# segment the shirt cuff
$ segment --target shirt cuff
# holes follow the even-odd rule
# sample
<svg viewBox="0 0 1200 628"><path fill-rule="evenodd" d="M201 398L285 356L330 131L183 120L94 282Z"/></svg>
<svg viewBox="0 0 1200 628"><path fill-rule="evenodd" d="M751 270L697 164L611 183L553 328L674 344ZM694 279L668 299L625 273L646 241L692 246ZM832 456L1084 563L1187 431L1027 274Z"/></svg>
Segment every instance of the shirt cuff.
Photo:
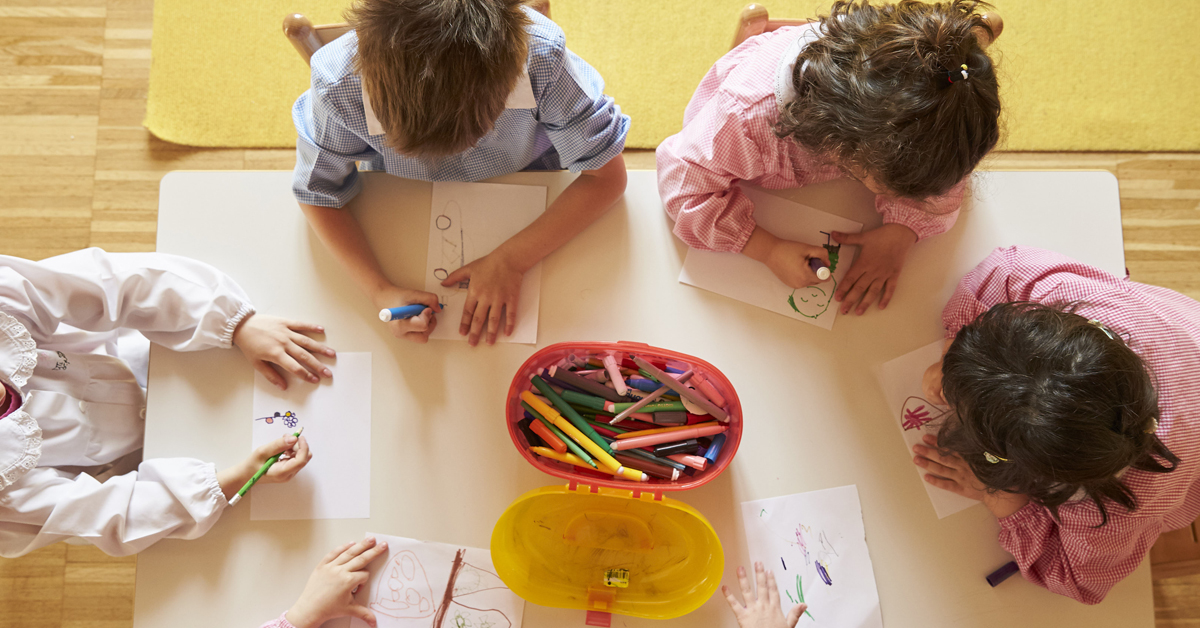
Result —
<svg viewBox="0 0 1200 628"><path fill-rule="evenodd" d="M259 628L297 628L287 620L286 616L287 610L278 617L278 618L263 625Z"/></svg>
<svg viewBox="0 0 1200 628"><path fill-rule="evenodd" d="M1006 517L997 519L1003 529L1010 530L1036 521L1042 518L1044 510L1042 506L1031 501L1019 510Z"/></svg>
<svg viewBox="0 0 1200 628"><path fill-rule="evenodd" d="M231 349L234 333L243 320L255 313L254 307L248 303L243 303L237 312L227 322L219 340L219 347L225 349Z"/></svg>

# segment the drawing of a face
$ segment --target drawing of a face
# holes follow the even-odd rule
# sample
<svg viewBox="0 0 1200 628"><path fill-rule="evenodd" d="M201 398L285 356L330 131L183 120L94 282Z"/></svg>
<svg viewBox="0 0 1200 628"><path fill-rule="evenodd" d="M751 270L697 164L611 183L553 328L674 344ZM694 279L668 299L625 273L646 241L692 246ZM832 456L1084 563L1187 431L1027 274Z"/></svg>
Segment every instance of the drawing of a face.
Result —
<svg viewBox="0 0 1200 628"><path fill-rule="evenodd" d="M432 616L437 609L426 573L416 554L406 550L395 554L383 570L376 598L369 606L376 612L396 618L422 618Z"/></svg>
<svg viewBox="0 0 1200 628"><path fill-rule="evenodd" d="M789 298L788 302L794 310L802 316L810 318L817 318L828 310L837 283L832 281L832 286L816 285L796 289Z"/></svg>

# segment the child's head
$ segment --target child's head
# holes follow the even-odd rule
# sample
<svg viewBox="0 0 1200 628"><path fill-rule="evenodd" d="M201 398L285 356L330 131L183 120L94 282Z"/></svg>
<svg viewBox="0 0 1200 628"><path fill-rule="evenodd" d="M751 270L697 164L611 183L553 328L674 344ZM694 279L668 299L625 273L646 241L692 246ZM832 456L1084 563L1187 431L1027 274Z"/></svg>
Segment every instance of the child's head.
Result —
<svg viewBox="0 0 1200 628"><path fill-rule="evenodd" d="M1080 492L1096 502L1106 523L1105 497L1132 510L1136 507L1133 494L1117 475L1128 468L1159 472L1172 471L1178 460L1153 433L1159 413L1157 393L1152 378L1141 358L1113 331L1072 312L1076 306L1061 308L1029 303L1009 303L995 306L959 331L943 360L943 395L957 417L946 421L939 434L939 446L961 454L981 482L991 489L1024 494L1057 514L1057 507Z"/></svg>
<svg viewBox="0 0 1200 628"><path fill-rule="evenodd" d="M454 154L471 147L488 132L505 107L506 100L524 69L527 50L526 26L530 23L518 0L357 0L346 16L358 35L357 66L373 109L382 126L389 144L403 154L435 156Z"/></svg>
<svg viewBox="0 0 1200 628"><path fill-rule="evenodd" d="M775 132L781 137L791 137L804 146L831 159L848 171L863 173L895 195L918 199L943 194L970 173L998 141L1000 104L994 65L978 40L981 33L990 41L991 30L978 11L985 3L966 0L931 3L905 0L893 5L874 6L867 0L838 0L820 23L821 37L807 45L796 61L793 80L798 96L784 107Z"/></svg>

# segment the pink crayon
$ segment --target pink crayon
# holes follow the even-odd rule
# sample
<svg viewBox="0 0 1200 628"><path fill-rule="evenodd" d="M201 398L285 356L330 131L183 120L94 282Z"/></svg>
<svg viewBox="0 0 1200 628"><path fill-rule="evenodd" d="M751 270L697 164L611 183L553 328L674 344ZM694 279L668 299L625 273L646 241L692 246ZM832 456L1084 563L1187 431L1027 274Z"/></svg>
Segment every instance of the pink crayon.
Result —
<svg viewBox="0 0 1200 628"><path fill-rule="evenodd" d="M683 454L676 454L668 456L668 458L677 462L684 464L697 470L704 470L708 462L706 458L697 455Z"/></svg>
<svg viewBox="0 0 1200 628"><path fill-rule="evenodd" d="M638 448L666 443L684 441L689 439L715 435L723 433L728 429L728 425L716 425L711 426L683 429L614 441L610 446L615 450L622 450Z"/></svg>
<svg viewBox="0 0 1200 628"><path fill-rule="evenodd" d="M706 378L699 374L695 374L692 379L692 383L698 391L706 397L714 404L721 407L725 406L726 402L723 396Z"/></svg>

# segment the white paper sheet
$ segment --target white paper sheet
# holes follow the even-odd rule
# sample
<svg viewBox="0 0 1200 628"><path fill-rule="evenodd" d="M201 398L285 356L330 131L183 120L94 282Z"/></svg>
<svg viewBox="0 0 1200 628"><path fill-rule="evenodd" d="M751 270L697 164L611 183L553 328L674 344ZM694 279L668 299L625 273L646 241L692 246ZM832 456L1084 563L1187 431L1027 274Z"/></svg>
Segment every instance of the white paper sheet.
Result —
<svg viewBox="0 0 1200 628"><path fill-rule="evenodd" d="M378 541L388 543L387 555L376 559L370 567L371 579L355 596L356 603L368 606L375 614L378 628L521 628L525 601L511 592L496 574L489 551L377 534L373 534ZM354 617L349 624L354 628L368 628L366 623Z"/></svg>
<svg viewBox="0 0 1200 628"><path fill-rule="evenodd" d="M839 628L874 628L882 626L877 587L867 546L861 508L856 485L834 488L742 503L742 512L751 562L761 562L774 573L784 613L799 603L807 603L808 609L797 624L798 628L820 627ZM752 565L747 565L747 572L752 575Z"/></svg>
<svg viewBox="0 0 1200 628"><path fill-rule="evenodd" d="M530 224L546 210L546 187L482 183L435 182L433 186L425 291L438 294L446 307L439 317L438 325L430 339L466 340L458 331L467 292L466 286L443 287L440 282L459 268L486 255ZM541 266L539 262L524 275L517 310L517 323L512 335L498 334L497 342L536 344Z"/></svg>
<svg viewBox="0 0 1200 628"><path fill-rule="evenodd" d="M739 253L721 253L689 249L679 277L680 282L707 290L829 330L833 326L837 313L836 303L832 299L834 292L853 262L857 246L842 246L839 252L839 259L830 280L814 286L793 290L776 277L768 267ZM859 233L863 227L860 223L779 198L757 189L748 187L743 189L755 206L754 216L758 225L780 238L818 246L826 244L826 236L820 232ZM789 303L790 296L795 306Z"/></svg>
<svg viewBox="0 0 1200 628"><path fill-rule="evenodd" d="M879 370L879 381L889 405L892 409L903 438L908 455L913 457L912 446L921 441L924 434L935 434L948 409L923 399L922 381L925 370L940 359L944 340L940 340L886 363ZM958 512L979 502L934 486L924 480L925 471L913 464L920 482L925 488L939 519Z"/></svg>
<svg viewBox="0 0 1200 628"><path fill-rule="evenodd" d="M280 484L257 483L247 495L251 503L250 520L369 518L370 514L371 387L371 353L341 352L334 360L324 360L334 374L332 380L322 378L320 385L303 382L288 373L288 389L282 392L256 371L253 406L253 447L257 447L286 434L293 433L301 427L313 454L312 460L290 481Z"/></svg>

